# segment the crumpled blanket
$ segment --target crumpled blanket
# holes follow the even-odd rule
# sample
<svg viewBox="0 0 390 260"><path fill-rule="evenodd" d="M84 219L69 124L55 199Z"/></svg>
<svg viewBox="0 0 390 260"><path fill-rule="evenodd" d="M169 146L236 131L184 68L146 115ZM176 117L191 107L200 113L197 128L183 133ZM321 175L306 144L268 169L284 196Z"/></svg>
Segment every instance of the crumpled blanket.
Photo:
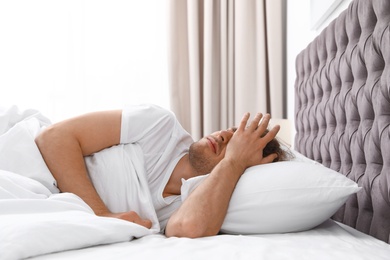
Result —
<svg viewBox="0 0 390 260"><path fill-rule="evenodd" d="M96 245L127 241L131 240L135 237L140 237L159 232L159 224L152 204L143 169L142 158L137 155L139 148L135 145L118 146L110 148L111 152L104 150L86 159L91 178L105 201L109 202L109 208L122 211L129 210L141 211L140 215L151 219L153 223L152 230L136 224L122 220L96 216L88 205L76 195L71 193L59 193L55 180L46 165L34 141L37 134L45 127L50 124L49 120L36 110L19 111L17 107L13 107L0 111L0 259L19 259L66 250L77 249ZM123 157L123 164L117 164L115 169L110 168L114 164L114 158L119 155ZM115 178L103 175L110 171L115 173ZM123 185L126 181L130 186Z"/></svg>

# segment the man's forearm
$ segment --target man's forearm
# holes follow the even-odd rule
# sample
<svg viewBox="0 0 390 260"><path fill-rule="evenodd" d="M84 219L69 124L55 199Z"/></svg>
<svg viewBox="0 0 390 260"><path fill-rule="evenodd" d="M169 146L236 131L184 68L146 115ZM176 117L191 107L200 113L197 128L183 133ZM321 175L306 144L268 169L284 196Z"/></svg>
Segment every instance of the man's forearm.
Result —
<svg viewBox="0 0 390 260"><path fill-rule="evenodd" d="M191 237L199 237L215 235L219 232L224 220L233 191L240 177L244 170L243 168L237 167L227 160L222 160L214 169L210 174L190 195L183 203L183 204L171 217L167 224L166 231L166 236Z"/></svg>

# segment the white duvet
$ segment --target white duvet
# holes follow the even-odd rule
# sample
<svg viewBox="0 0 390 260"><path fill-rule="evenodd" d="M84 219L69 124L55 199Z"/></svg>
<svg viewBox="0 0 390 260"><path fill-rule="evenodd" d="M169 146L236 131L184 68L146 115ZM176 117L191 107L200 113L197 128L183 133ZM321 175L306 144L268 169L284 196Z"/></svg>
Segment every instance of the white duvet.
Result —
<svg viewBox="0 0 390 260"><path fill-rule="evenodd" d="M41 184L28 178L4 171L0 171L0 259L19 259L54 252L85 247L95 245L127 241L135 237L140 237L151 233L151 231L136 224L111 218L96 217L89 207L76 195L68 193L52 194Z"/></svg>
<svg viewBox="0 0 390 260"><path fill-rule="evenodd" d="M0 112L0 231L0 259L20 259L55 252L103 244L107 244L132 240L135 237L140 237L158 232L159 228L151 202L148 200L150 195L146 184L143 178L142 165L131 163L130 157L120 170L128 170L127 180L141 196L131 196L140 199L136 201L126 201L130 205L135 205L134 211L144 204L142 214L153 220L153 226L150 230L136 224L117 219L96 216L88 205L76 195L68 193L58 193L54 179L43 160L34 141L35 137L46 125L50 124L49 120L35 110L19 111L16 107ZM129 146L125 152L136 153L136 147ZM127 196L126 191L114 193L118 196ZM92 158L88 158L89 164L93 169L94 165ZM118 205L112 203L113 207L126 207L126 205ZM94 178L97 184L105 179ZM106 193L104 197L110 201L110 194Z"/></svg>

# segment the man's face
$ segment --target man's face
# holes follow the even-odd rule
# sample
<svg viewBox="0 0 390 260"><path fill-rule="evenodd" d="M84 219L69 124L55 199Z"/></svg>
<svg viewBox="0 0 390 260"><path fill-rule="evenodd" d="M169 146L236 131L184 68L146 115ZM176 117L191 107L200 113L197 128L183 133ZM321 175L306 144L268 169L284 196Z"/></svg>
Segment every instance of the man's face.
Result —
<svg viewBox="0 0 390 260"><path fill-rule="evenodd" d="M208 136L204 137L198 141L192 144L189 149L189 159L191 164L197 171L201 175L207 174L211 172L214 167L224 158L226 150L227 145L233 135L235 128L229 128L231 129L215 132Z"/></svg>

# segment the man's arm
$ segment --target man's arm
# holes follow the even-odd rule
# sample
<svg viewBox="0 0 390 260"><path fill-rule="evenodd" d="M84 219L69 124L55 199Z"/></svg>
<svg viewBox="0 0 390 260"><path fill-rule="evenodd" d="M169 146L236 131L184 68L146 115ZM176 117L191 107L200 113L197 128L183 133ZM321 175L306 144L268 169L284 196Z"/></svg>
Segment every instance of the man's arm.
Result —
<svg viewBox="0 0 390 260"><path fill-rule="evenodd" d="M47 165L57 182L59 189L63 192L70 192L79 196L92 208L96 215L114 217L124 219L144 226L150 228L152 223L148 220L143 220L134 212L112 213L107 208L96 191L88 176L86 166L83 157L120 143L121 116L121 110L113 111L97 112L84 115L60 122L49 127L42 132L35 140L38 147Z"/></svg>
<svg viewBox="0 0 390 260"><path fill-rule="evenodd" d="M234 134L227 147L225 158L214 168L210 174L190 195L183 203L179 209L172 215L167 224L166 231L166 236L191 237L200 237L214 235L218 233L223 223L233 191L238 181L245 169L251 166L272 162L277 156L275 153L263 158L262 152L267 143L273 139L279 130L279 126L273 127L263 138L261 136L267 128L270 117L267 114L260 123L262 115L258 113L247 129L246 126L250 114L246 114L242 120L240 126Z"/></svg>

